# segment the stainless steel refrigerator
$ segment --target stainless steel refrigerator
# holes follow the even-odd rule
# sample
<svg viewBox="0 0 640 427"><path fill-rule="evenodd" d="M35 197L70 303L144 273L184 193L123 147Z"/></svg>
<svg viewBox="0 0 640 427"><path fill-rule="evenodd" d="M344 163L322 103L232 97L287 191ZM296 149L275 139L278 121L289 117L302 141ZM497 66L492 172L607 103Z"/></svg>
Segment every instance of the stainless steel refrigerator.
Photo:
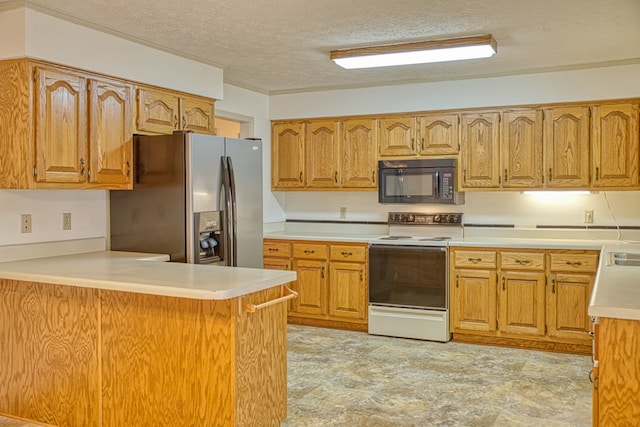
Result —
<svg viewBox="0 0 640 427"><path fill-rule="evenodd" d="M234 266L262 268L262 141L253 139L235 139L196 134L189 132L174 132L174 135L135 135L133 143L134 155L134 177L133 190L110 190L110 242L112 250L160 253L169 254L172 262L207 263Z"/></svg>

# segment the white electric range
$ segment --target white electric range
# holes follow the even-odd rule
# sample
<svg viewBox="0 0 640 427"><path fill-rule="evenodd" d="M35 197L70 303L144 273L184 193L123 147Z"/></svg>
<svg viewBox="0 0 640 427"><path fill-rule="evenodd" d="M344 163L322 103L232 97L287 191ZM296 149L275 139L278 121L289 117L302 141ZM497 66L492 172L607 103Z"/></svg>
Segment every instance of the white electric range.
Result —
<svg viewBox="0 0 640 427"><path fill-rule="evenodd" d="M462 213L452 213L431 214L400 212L390 212L388 218L390 234L370 241L369 256L369 334L375 334L446 342L450 340L448 300L448 240L463 238Z"/></svg>

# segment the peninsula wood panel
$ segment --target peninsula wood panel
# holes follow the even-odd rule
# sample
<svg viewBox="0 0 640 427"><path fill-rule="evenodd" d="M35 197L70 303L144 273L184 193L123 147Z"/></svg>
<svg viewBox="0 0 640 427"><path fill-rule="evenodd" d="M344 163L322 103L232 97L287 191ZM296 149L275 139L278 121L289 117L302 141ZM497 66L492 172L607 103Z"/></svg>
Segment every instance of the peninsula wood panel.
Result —
<svg viewBox="0 0 640 427"><path fill-rule="evenodd" d="M500 185L499 176L500 163L499 158L499 113L477 113L463 114L461 118L461 172L462 177L460 186L464 188L496 188Z"/></svg>
<svg viewBox="0 0 640 427"><path fill-rule="evenodd" d="M0 61L0 124L0 138L2 145L0 152L0 166L2 170L0 174L0 188L8 189L25 188L33 188L32 173L34 154L32 140L33 119L31 114L30 77L30 68L27 61ZM25 140L30 142L25 144Z"/></svg>
<svg viewBox="0 0 640 427"><path fill-rule="evenodd" d="M630 104L597 105L592 108L592 120L591 150L593 159L592 180L592 187L633 187L638 185L639 179L639 151L640 147L639 108L637 103Z"/></svg>
<svg viewBox="0 0 640 427"><path fill-rule="evenodd" d="M598 361L597 379L594 383L594 416L593 425L597 427L616 426L637 426L640 415L640 321L606 318L599 318L596 333L596 348L597 354L594 359Z"/></svg>
<svg viewBox="0 0 640 427"><path fill-rule="evenodd" d="M589 183L589 106L572 106L566 107L548 108L544 110L544 165L546 177L545 186L551 188L587 188Z"/></svg>
<svg viewBox="0 0 640 427"><path fill-rule="evenodd" d="M278 426L287 416L287 348L286 326L287 322L287 304L278 303L250 313L239 311L236 317L237 338L236 343L236 426L241 427L266 426ZM260 304L280 297L280 286L244 296L242 300L254 304Z"/></svg>
<svg viewBox="0 0 640 427"><path fill-rule="evenodd" d="M305 124L302 122L285 122L272 125L271 151L272 171L272 189L300 188L304 187L304 128Z"/></svg>
<svg viewBox="0 0 640 427"><path fill-rule="evenodd" d="M342 158L342 184L344 188L377 189L376 181L377 159L377 129L376 120L370 119L350 119L341 122L342 138L341 152Z"/></svg>
<svg viewBox="0 0 640 427"><path fill-rule="evenodd" d="M534 188L542 185L542 171L543 123L542 110L530 110L528 111L507 111L502 113L501 154L502 188Z"/></svg>
<svg viewBox="0 0 640 427"><path fill-rule="evenodd" d="M82 427L101 426L101 391L99 363L98 338L100 334L98 291L87 288L79 288L41 283L0 280L0 370L0 412L59 426Z"/></svg>
<svg viewBox="0 0 640 427"><path fill-rule="evenodd" d="M233 313L232 300L208 301L120 292L102 291L102 348L103 426L205 425L226 426L233 425L235 416L234 399L235 388L233 336L234 331L230 323Z"/></svg>
<svg viewBox="0 0 640 427"><path fill-rule="evenodd" d="M323 121L312 121L307 123L305 129L305 153L306 187L336 188L340 186L341 180L339 155L340 149L340 133L339 122L330 120Z"/></svg>
<svg viewBox="0 0 640 427"><path fill-rule="evenodd" d="M419 155L423 156L446 155L453 155L458 154L460 142L459 139L460 117L458 114L429 114L418 118L419 122L419 133L418 137L419 145Z"/></svg>

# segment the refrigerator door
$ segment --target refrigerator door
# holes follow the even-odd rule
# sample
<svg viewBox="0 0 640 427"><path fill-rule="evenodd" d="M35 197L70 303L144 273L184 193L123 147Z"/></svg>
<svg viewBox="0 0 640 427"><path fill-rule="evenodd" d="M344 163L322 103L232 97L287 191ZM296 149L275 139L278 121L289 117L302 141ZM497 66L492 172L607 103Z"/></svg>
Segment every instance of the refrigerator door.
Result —
<svg viewBox="0 0 640 427"><path fill-rule="evenodd" d="M127 191L110 190L110 219L111 249L115 250L169 254L172 262L185 262L187 249L185 235L186 224L187 220L185 207L186 193L185 189L186 165L184 136L180 134L153 136L135 135L133 144L134 154L134 177L133 190Z"/></svg>
<svg viewBox="0 0 640 427"><path fill-rule="evenodd" d="M236 238L235 251L237 255L237 266L244 267L262 268L262 247L263 225L262 188L262 140L251 140L226 138L225 152L230 159L233 175L230 179L232 183L232 193L235 197L235 212L231 215L235 220L235 232Z"/></svg>
<svg viewBox="0 0 640 427"><path fill-rule="evenodd" d="M220 166L221 160L224 156L224 138L190 133L186 133L187 167L187 180L188 188L186 193L187 219L186 229L187 243L187 262L194 263L196 255L195 250L196 246L195 238L197 226L194 222L194 213L198 213L221 210L220 190L222 185L222 178Z"/></svg>

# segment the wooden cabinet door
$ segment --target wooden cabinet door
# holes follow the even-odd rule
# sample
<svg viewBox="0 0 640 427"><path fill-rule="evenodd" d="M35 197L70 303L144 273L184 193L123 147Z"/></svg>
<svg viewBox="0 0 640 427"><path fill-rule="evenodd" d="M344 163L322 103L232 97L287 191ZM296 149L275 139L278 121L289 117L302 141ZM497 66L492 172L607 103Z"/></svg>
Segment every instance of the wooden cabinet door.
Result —
<svg viewBox="0 0 640 427"><path fill-rule="evenodd" d="M419 118L419 131L417 138L419 149L419 155L453 155L458 154L460 145L459 138L460 116L457 114L430 114Z"/></svg>
<svg viewBox="0 0 640 427"><path fill-rule="evenodd" d="M86 99L87 87L86 79L78 74L49 67L37 67L35 74L36 82L34 86L35 110L35 125L36 182L53 183L85 183L88 168L87 103Z"/></svg>
<svg viewBox="0 0 640 427"><path fill-rule="evenodd" d="M589 183L589 108L585 106L578 106L574 107L567 107L549 108L544 110L544 171L546 179L546 187L554 188L558 187L581 188L588 187Z"/></svg>
<svg viewBox="0 0 640 427"><path fill-rule="evenodd" d="M497 327L496 284L496 270L478 270L456 269L454 273L453 294L451 301L451 319L453 332L476 331L495 332Z"/></svg>
<svg viewBox="0 0 640 427"><path fill-rule="evenodd" d="M215 130L214 115L214 102L198 98L184 97L181 100L181 106L180 110L181 114L181 122L179 126L181 130L193 131L196 133L213 135Z"/></svg>
<svg viewBox="0 0 640 427"><path fill-rule="evenodd" d="M90 89L89 113L90 168L89 182L96 184L114 185L118 188L127 188L131 182L132 170L132 138L133 134L132 119L132 87L125 83L106 80L91 79L89 83Z"/></svg>
<svg viewBox="0 0 640 427"><path fill-rule="evenodd" d="M498 292L499 296L499 331L505 333L523 335L544 336L545 332L545 272L540 272L503 271L501 275Z"/></svg>
<svg viewBox="0 0 640 427"><path fill-rule="evenodd" d="M340 144L339 129L339 122L332 120L324 120L320 121L311 121L306 124L305 137L305 156L306 186L320 188L335 188L340 186L339 159Z"/></svg>
<svg viewBox="0 0 640 427"><path fill-rule="evenodd" d="M327 281L326 262L314 260L296 260L294 262L294 269L297 274L297 280L292 283L294 290L298 292L298 297L294 299L293 312L304 314L323 315L327 314L327 292L326 285Z"/></svg>
<svg viewBox="0 0 640 427"><path fill-rule="evenodd" d="M328 312L330 316L342 318L364 320L366 315L367 305L367 299L365 269L365 264L359 263L333 262L330 265L329 294L329 308Z"/></svg>
<svg viewBox="0 0 640 427"><path fill-rule="evenodd" d="M591 322L588 313L588 308L594 277L590 274L552 273L549 278L547 298L548 313L547 311L548 335L551 337L572 339L590 343Z"/></svg>
<svg viewBox="0 0 640 427"><path fill-rule="evenodd" d="M461 118L461 161L462 165L461 172L461 188L495 188L499 186L499 113L475 113L473 114L463 114Z"/></svg>
<svg viewBox="0 0 640 427"><path fill-rule="evenodd" d="M138 130L162 134L170 134L179 128L180 122L179 118L180 108L180 97L173 93L146 88L137 88L137 115L136 124Z"/></svg>
<svg viewBox="0 0 640 427"><path fill-rule="evenodd" d="M638 185L639 177L639 154L640 134L638 122L639 109L637 104L615 104L609 105L593 106L592 113L591 149L592 155L592 175L591 186L596 187L630 187Z"/></svg>
<svg viewBox="0 0 640 427"><path fill-rule="evenodd" d="M501 152L502 188L534 188L542 186L542 124L542 112L538 110L530 110L528 111L507 111L502 114Z"/></svg>
<svg viewBox="0 0 640 427"><path fill-rule="evenodd" d="M341 125L342 129L342 144L341 149L343 162L342 165L342 186L349 188L377 188L376 182L377 156L377 133L376 120L372 119L349 119L343 121Z"/></svg>
<svg viewBox="0 0 640 427"><path fill-rule="evenodd" d="M273 189L285 188L298 188L303 187L303 161L304 153L303 148L304 126L302 122L275 123L272 128L272 148L271 152L272 156L272 185Z"/></svg>
<svg viewBox="0 0 640 427"><path fill-rule="evenodd" d="M415 117L407 116L402 117L382 118L379 121L379 151L380 157L397 156L410 156L415 155L417 151L416 146L416 121Z"/></svg>

